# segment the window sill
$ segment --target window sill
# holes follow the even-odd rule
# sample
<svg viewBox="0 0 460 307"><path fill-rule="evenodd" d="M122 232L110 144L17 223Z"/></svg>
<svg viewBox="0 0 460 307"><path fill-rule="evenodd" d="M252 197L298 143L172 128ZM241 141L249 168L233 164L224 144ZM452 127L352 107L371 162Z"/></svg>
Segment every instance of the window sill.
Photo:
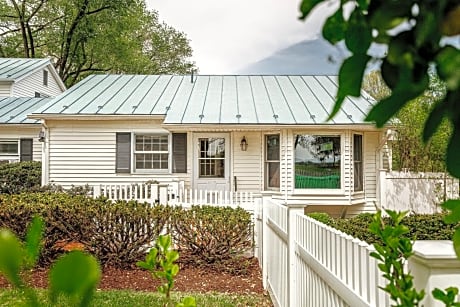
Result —
<svg viewBox="0 0 460 307"><path fill-rule="evenodd" d="M293 193L293 195L332 195L341 196L345 195L345 193L343 189L295 189Z"/></svg>

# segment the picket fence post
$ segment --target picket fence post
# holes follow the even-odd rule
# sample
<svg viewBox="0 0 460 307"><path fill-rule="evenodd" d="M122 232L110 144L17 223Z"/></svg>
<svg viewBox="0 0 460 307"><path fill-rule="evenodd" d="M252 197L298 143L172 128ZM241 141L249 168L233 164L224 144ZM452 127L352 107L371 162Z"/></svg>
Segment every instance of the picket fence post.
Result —
<svg viewBox="0 0 460 307"><path fill-rule="evenodd" d="M298 306L297 301L297 289L296 266L296 236L297 230L296 215L299 214L304 215L304 210L307 205L299 204L285 204L288 209L287 219L288 245L288 289L289 293L288 300L288 306Z"/></svg>
<svg viewBox="0 0 460 307"><path fill-rule="evenodd" d="M268 200L272 198L271 197L270 195L263 195L262 198L262 235L262 276L263 288L266 289L268 288L268 261L267 259L269 245L268 247L268 225L267 227L268 217L267 208Z"/></svg>

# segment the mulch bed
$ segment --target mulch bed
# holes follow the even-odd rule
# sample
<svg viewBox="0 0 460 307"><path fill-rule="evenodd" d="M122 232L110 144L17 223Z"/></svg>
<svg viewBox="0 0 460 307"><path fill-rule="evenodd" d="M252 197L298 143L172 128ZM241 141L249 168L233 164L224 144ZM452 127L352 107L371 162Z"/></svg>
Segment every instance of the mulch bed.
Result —
<svg viewBox="0 0 460 307"><path fill-rule="evenodd" d="M256 258L252 258L247 268L244 273L237 275L224 272L220 272L207 268L195 268L188 265L181 269L176 279L174 290L177 291L198 292L202 293L209 292L216 292L240 294L264 294L262 283L261 273ZM154 280L148 271L137 268L123 269L109 267L105 267L103 271L102 279L97 289L106 290L112 289L121 290L150 291L156 291L159 284L158 280ZM31 284L35 287L46 288L48 279L48 269L36 269L31 272ZM0 275L0 288L6 288L10 286L4 277Z"/></svg>

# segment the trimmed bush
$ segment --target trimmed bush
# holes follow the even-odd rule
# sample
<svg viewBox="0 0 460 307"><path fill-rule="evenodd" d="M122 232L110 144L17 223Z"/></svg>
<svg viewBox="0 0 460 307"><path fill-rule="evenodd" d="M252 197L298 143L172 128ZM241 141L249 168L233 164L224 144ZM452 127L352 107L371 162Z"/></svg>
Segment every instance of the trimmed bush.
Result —
<svg viewBox="0 0 460 307"><path fill-rule="evenodd" d="M190 261L197 265L219 267L227 269L226 264L230 263L235 264L235 259L239 259L253 247L253 231L251 216L247 211L241 208L220 207L208 206L194 206L190 209L174 208L171 220L172 226L172 231L175 241L179 246L181 255L188 255ZM242 260L239 264L244 264Z"/></svg>
<svg viewBox="0 0 460 307"><path fill-rule="evenodd" d="M25 162L7 163L0 164L0 193L15 194L23 192L39 191L41 184L41 162L37 161L23 161Z"/></svg>
<svg viewBox="0 0 460 307"><path fill-rule="evenodd" d="M0 228L5 227L10 229L24 240L26 226L35 214L43 217L46 225L43 248L39 263L44 266L52 262L72 245L83 245L86 250L96 256L100 261L102 265L112 265L120 267L129 266L142 259L150 246L164 227L168 216L164 207L153 207L148 204L129 203L122 201L115 203L103 198L94 199L79 195L70 195L63 193L29 193L31 194L0 195Z"/></svg>
<svg viewBox="0 0 460 307"><path fill-rule="evenodd" d="M437 214L412 214L405 217L402 223L409 228L409 233L405 236L408 238L418 240L451 240L455 231L456 225L444 223L445 214L441 213ZM374 215L369 213L364 213L352 218L342 219L334 219L328 216L328 218L324 216L324 214L315 215L310 214L308 215L327 225L335 228L354 237L366 242L369 244L378 243L382 244L376 236L369 232L369 226ZM386 223L392 223L387 217L382 219Z"/></svg>

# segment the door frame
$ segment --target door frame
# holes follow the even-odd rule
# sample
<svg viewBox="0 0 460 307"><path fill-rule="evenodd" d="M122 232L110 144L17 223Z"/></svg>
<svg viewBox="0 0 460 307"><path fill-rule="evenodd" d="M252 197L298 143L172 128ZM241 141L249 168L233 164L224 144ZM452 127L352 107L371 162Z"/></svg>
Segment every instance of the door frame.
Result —
<svg viewBox="0 0 460 307"><path fill-rule="evenodd" d="M192 170L192 187L195 189L203 189L204 186L206 190L223 190L230 191L231 183L231 162L230 164L231 156L231 148L230 144L231 140L230 133L226 132L212 132L210 133L194 133L192 139L193 144L192 165L193 165ZM224 178L199 178L199 165L198 161L199 155L199 138L224 138L225 142L224 174Z"/></svg>

